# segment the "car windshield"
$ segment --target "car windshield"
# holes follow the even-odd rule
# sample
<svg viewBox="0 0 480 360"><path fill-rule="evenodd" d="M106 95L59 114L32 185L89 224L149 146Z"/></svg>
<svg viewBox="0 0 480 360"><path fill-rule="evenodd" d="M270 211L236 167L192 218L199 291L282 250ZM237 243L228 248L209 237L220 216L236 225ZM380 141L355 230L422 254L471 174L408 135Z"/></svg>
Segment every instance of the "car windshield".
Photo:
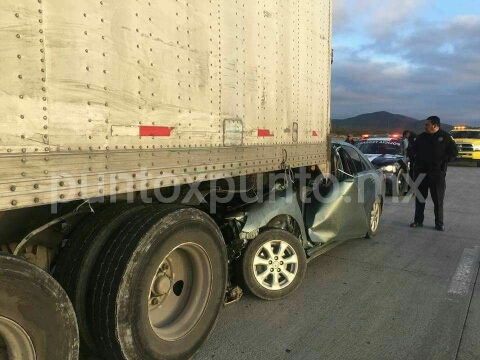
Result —
<svg viewBox="0 0 480 360"><path fill-rule="evenodd" d="M454 139L480 139L480 131L452 131L451 134Z"/></svg>
<svg viewBox="0 0 480 360"><path fill-rule="evenodd" d="M400 142L394 141L389 141L374 140L370 141L365 141L357 143L356 145L361 152L365 154L387 154L398 155L402 154Z"/></svg>

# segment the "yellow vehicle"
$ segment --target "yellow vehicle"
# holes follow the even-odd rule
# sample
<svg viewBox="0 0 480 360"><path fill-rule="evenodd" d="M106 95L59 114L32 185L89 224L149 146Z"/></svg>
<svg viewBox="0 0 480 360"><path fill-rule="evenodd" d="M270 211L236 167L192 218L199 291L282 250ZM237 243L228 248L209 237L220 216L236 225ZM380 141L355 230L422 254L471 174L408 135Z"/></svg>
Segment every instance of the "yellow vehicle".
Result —
<svg viewBox="0 0 480 360"><path fill-rule="evenodd" d="M476 162L478 168L480 165L480 127L456 126L451 132L452 137L455 139L458 149L458 159Z"/></svg>

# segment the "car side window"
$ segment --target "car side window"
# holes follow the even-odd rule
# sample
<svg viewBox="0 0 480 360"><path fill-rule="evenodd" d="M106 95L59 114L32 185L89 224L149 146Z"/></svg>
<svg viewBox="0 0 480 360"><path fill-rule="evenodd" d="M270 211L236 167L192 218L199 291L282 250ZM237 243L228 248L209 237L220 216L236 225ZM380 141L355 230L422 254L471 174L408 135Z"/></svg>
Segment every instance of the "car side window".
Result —
<svg viewBox="0 0 480 360"><path fill-rule="evenodd" d="M362 164L365 170L371 170L375 169L373 165L370 162L365 156L361 154L360 157L362 161Z"/></svg>
<svg viewBox="0 0 480 360"><path fill-rule="evenodd" d="M345 150L348 154L353 164L353 170L352 174L354 175L360 172L362 172L366 170L363 165L360 156L357 151L353 148L345 146L344 148Z"/></svg>
<svg viewBox="0 0 480 360"><path fill-rule="evenodd" d="M343 168L343 171L351 175L355 175L356 174L355 167L354 163L349 155L345 150L343 147L339 149L339 153L341 160Z"/></svg>

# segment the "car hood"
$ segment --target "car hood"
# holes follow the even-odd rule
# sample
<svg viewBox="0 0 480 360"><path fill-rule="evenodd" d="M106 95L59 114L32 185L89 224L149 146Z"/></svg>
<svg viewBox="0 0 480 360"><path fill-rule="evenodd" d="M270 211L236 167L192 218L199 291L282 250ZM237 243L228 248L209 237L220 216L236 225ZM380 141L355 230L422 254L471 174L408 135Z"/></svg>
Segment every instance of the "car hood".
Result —
<svg viewBox="0 0 480 360"><path fill-rule="evenodd" d="M366 154L367 158L375 165L380 167L383 166L393 164L399 159L403 158L404 157L400 155L384 154L385 155L377 154Z"/></svg>

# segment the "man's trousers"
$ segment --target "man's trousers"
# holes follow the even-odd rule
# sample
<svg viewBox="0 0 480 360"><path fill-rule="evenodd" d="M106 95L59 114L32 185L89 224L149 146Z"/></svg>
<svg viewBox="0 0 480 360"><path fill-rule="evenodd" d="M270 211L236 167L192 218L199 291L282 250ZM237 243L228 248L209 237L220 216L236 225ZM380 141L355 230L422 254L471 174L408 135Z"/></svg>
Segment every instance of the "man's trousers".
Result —
<svg viewBox="0 0 480 360"><path fill-rule="evenodd" d="M430 170L426 172L419 171L414 174L416 178L424 177L420 184L419 184L416 192L415 215L414 221L417 223L423 223L424 219L424 213L426 200L428 196L429 191L434 204L435 224L436 225L444 226L443 208L446 185L446 181L445 178L447 173L439 169L437 170Z"/></svg>

